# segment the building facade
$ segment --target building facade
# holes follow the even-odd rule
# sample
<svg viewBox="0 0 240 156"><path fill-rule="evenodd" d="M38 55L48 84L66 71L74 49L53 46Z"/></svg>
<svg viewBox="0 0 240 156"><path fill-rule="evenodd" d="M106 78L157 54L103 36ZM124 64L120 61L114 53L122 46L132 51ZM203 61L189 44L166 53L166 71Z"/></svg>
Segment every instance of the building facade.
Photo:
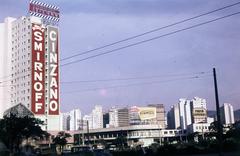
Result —
<svg viewBox="0 0 240 156"><path fill-rule="evenodd" d="M122 109L118 109L118 114L117 112L118 118L118 127L122 127L129 126L129 112L128 108L120 108Z"/></svg>
<svg viewBox="0 0 240 156"><path fill-rule="evenodd" d="M11 73L12 75L11 68L11 50L12 44L11 40L12 36L12 29L13 21L17 20L15 18L7 17L2 24L1 22L0 25L0 118L4 117L3 116L4 111L8 109L12 106L11 103Z"/></svg>
<svg viewBox="0 0 240 156"><path fill-rule="evenodd" d="M174 128L178 129L179 128L183 129L187 129L189 125L191 125L194 123L208 123L207 114L206 100L198 97L194 97L192 100L188 100L184 98L179 99L179 103L176 105L171 107L170 111L168 113L168 123L169 127L167 128Z"/></svg>
<svg viewBox="0 0 240 156"><path fill-rule="evenodd" d="M131 147L137 146L141 145L141 146L145 147L149 146L154 143L161 142L161 143L166 142L171 143L169 142L184 141L187 139L187 132L186 130L176 129L161 129L160 130L159 125L130 125L132 126L122 127L107 128L101 129L95 129L87 131L88 130L79 131L75 133L74 137L77 137L75 144L83 144L84 142L88 142L91 144L93 144L99 140L103 140L109 144L113 143L118 137L123 136L127 139L127 144ZM81 143L78 141L82 140L82 142Z"/></svg>
<svg viewBox="0 0 240 156"><path fill-rule="evenodd" d="M59 17L59 8L51 5L40 4L35 1L30 1L30 16L23 16L17 19L11 18L6 18L4 23L0 23L0 44L4 46L0 50L1 58L3 62L1 60L0 69L5 69L0 71L0 75L6 78L0 80L6 87L1 89L2 94L0 96L4 96L4 100L0 102L1 108L1 118L2 116L2 111L17 104L21 103L33 112L34 116L42 120L46 124L41 128L51 131L60 129L60 121L59 114L60 110L59 85L59 37L57 25L52 22L52 18L48 18L48 21L44 20L45 15L37 17L39 14L49 12L49 7L58 12Z"/></svg>
<svg viewBox="0 0 240 156"><path fill-rule="evenodd" d="M191 112L190 101L186 99L182 98L180 100L179 98L178 108L179 106L180 124L180 128L182 129L186 129L187 127L187 126L191 124L191 118L192 120Z"/></svg>
<svg viewBox="0 0 240 156"><path fill-rule="evenodd" d="M224 103L222 107L220 109L221 122L224 124L228 125L230 124L234 124L235 120L234 119L234 110L232 105L228 103Z"/></svg>
<svg viewBox="0 0 240 156"><path fill-rule="evenodd" d="M179 109L178 105L174 105L174 107L173 105L167 115L168 129L180 129L180 120Z"/></svg>
<svg viewBox="0 0 240 156"><path fill-rule="evenodd" d="M192 122L195 123L206 123L207 121L207 111L206 100L202 98L196 97L194 97L191 101L191 107L192 111L191 109L192 115Z"/></svg>
<svg viewBox="0 0 240 156"><path fill-rule="evenodd" d="M166 128L166 124L165 119L166 121L165 114L165 110L163 104L150 104L146 107L143 107L133 106L129 108L129 124L132 125L157 125L160 127L158 128L164 129Z"/></svg>
<svg viewBox="0 0 240 156"><path fill-rule="evenodd" d="M65 113L61 113L60 116L60 130L63 131L69 131L70 129L70 116L69 112Z"/></svg>
<svg viewBox="0 0 240 156"><path fill-rule="evenodd" d="M165 113L165 109L163 104L150 104L147 106L151 107L155 107L156 109L156 123L159 124L162 129L165 129L166 127L166 125L165 120L166 122Z"/></svg>
<svg viewBox="0 0 240 156"><path fill-rule="evenodd" d="M75 109L71 111L70 110L69 116L70 114L70 129L68 130L73 131L80 130L82 126L81 127L82 123L81 113L80 109Z"/></svg>
<svg viewBox="0 0 240 156"><path fill-rule="evenodd" d="M103 128L103 110L102 106L98 105L96 105L94 109L92 111L92 122L93 126L92 124L92 129L96 129Z"/></svg>
<svg viewBox="0 0 240 156"><path fill-rule="evenodd" d="M114 107L112 107L109 111L109 123L107 127L118 127L119 126L118 123L118 109Z"/></svg>
<svg viewBox="0 0 240 156"><path fill-rule="evenodd" d="M83 128L84 130L89 129L99 129L104 127L103 118L103 111L102 106L98 105L97 104L89 115L84 115L83 118Z"/></svg>

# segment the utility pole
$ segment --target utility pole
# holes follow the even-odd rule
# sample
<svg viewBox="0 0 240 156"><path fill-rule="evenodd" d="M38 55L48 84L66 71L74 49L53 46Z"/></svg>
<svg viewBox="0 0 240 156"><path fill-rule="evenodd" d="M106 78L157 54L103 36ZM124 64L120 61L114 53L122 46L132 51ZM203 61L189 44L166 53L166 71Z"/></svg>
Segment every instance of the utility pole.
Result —
<svg viewBox="0 0 240 156"><path fill-rule="evenodd" d="M89 132L89 123L87 119L87 134L88 144L86 145L90 145Z"/></svg>
<svg viewBox="0 0 240 156"><path fill-rule="evenodd" d="M216 72L215 68L213 68L214 85L215 91L216 108L217 116L217 130L219 145L219 156L223 155L222 154L222 141L223 143L222 136L223 132L221 123L220 112L219 102L218 93L217 83Z"/></svg>

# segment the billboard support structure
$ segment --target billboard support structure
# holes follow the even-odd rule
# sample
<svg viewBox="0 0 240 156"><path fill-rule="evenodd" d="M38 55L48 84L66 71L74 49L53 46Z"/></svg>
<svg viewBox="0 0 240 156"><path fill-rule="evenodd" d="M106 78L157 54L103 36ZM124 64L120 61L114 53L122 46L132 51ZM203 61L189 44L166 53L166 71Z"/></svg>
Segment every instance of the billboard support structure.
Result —
<svg viewBox="0 0 240 156"><path fill-rule="evenodd" d="M29 5L29 14L32 16L38 17L42 19L43 23L47 25L53 25L57 26L59 22L60 16L60 14L59 7L45 3L36 1L34 0L30 0Z"/></svg>

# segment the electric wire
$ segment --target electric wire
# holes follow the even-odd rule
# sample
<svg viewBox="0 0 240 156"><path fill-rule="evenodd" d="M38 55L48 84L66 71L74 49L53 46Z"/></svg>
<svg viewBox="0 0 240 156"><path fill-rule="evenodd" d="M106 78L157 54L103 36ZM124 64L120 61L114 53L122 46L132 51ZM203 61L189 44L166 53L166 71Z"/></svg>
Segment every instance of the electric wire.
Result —
<svg viewBox="0 0 240 156"><path fill-rule="evenodd" d="M64 61L75 57L78 56L93 52L99 50L103 49L107 47L115 45L119 43L120 43L137 38L151 33L156 32L160 30L162 30L173 26L187 22L197 18L205 16L219 11L232 7L240 4L240 2L236 2L236 3L231 4L214 10L195 16L179 21L165 26L153 29L154 30L147 31L143 33L124 39L108 44L95 48L94 49L83 52L70 56L67 57L60 60L60 61Z"/></svg>
<svg viewBox="0 0 240 156"><path fill-rule="evenodd" d="M161 38L168 36L184 31L188 30L205 25L213 22L227 18L235 15L240 14L240 12L237 12L223 16L210 20L197 24L181 29L168 33L158 36L148 39L144 40L131 44L129 44L125 46L104 52L94 55L80 59L73 61L60 65L61 67L73 64L80 62L97 57L108 54L116 52L121 50L124 49L138 45L155 40Z"/></svg>
<svg viewBox="0 0 240 156"><path fill-rule="evenodd" d="M104 89L111 89L115 88L130 87L135 86L150 85L164 83L176 81L183 80L204 78L204 76L193 76L189 77L186 77L174 79L167 80L155 81L140 83L134 83L122 85L109 86L105 87L101 87L89 89L82 90L78 90L66 92L62 92L60 93L69 94L78 93L85 92L94 91ZM205 75L205 77L208 76L212 76L210 73L209 75Z"/></svg>
<svg viewBox="0 0 240 156"><path fill-rule="evenodd" d="M209 72L196 72L194 73L190 73L174 74L167 74L148 76L131 77L121 78L104 79L92 80L86 80L70 81L64 81L60 83L64 84L68 84L85 83L90 83L101 82L105 82L122 81L134 80L151 79L160 78L171 77L175 77L191 75L198 74L202 75L204 74L211 73Z"/></svg>

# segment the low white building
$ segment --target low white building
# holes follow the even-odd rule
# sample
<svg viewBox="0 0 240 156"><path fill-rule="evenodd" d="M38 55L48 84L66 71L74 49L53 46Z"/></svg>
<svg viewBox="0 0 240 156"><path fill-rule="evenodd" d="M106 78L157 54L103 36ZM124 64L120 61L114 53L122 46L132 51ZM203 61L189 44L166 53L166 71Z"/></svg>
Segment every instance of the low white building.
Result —
<svg viewBox="0 0 240 156"><path fill-rule="evenodd" d="M209 128L211 124L209 123L194 123L188 126L188 132L189 134L197 132L202 134L203 133L210 132L210 128Z"/></svg>

